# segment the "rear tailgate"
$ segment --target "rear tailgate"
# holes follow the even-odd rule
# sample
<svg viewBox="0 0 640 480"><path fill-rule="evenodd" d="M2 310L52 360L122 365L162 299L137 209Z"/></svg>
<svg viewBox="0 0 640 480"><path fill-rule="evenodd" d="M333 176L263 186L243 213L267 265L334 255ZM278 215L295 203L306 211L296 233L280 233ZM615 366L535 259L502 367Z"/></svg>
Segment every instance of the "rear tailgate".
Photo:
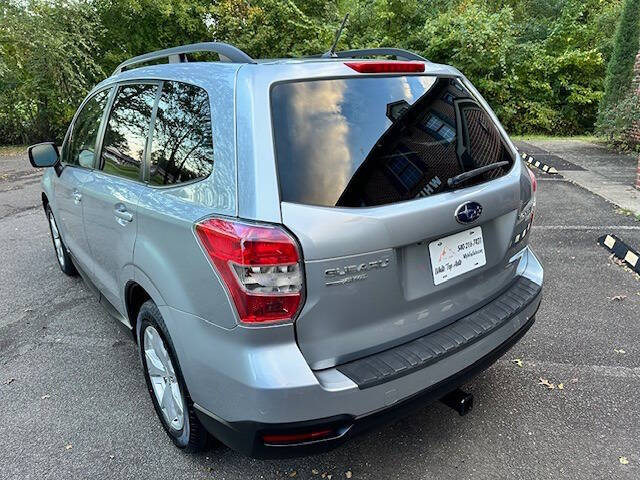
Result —
<svg viewBox="0 0 640 480"><path fill-rule="evenodd" d="M305 257L307 296L305 306L296 323L298 343L308 362L316 369L333 366L398 344L442 327L472 309L477 308L507 286L514 278L516 265L507 263L506 253L509 248L519 204L518 183L503 178L499 187L473 189L462 196L447 194L406 204L380 207L363 211L329 209L284 203L282 207L283 221L299 237ZM428 244L440 238L465 229L454 220L453 211L466 199L473 199L484 206L481 226L485 247L486 265L436 286L433 279ZM326 285L337 280L346 282Z"/></svg>
<svg viewBox="0 0 640 480"><path fill-rule="evenodd" d="M297 341L305 358L314 369L326 368L386 349L440 328L488 302L514 281L517 265L507 262L513 253L513 235L523 201L522 169L488 115L457 79L425 76L397 76L284 83L272 89L272 110L281 199L282 222L297 236L303 249L306 278L306 303L296 322ZM510 165L486 173L453 189L446 184L449 177L506 159ZM478 219L455 215L465 203L482 207ZM479 254L471 260L461 260L462 251ZM454 243L439 240L460 232ZM448 248L456 249L448 263Z"/></svg>

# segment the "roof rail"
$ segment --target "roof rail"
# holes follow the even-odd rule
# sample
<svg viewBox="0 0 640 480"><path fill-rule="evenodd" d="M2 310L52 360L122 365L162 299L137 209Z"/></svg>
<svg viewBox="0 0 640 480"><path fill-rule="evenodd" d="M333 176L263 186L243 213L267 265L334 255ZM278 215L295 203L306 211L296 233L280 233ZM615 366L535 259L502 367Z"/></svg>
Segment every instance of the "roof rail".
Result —
<svg viewBox="0 0 640 480"><path fill-rule="evenodd" d="M356 58L360 56L387 55L394 56L400 59L422 61L428 62L427 59L415 53L403 49L382 47L378 48L359 49L335 52L332 56L334 58ZM332 58L327 54L322 54L321 58Z"/></svg>
<svg viewBox="0 0 640 480"><path fill-rule="evenodd" d="M118 74L128 67L158 59L164 58L168 58L170 63L178 63L187 61L186 54L198 52L213 52L219 54L221 60L234 63L256 63L252 58L243 51L232 45L219 42L202 42L193 44L164 49L134 57L121 63L115 70L112 75Z"/></svg>

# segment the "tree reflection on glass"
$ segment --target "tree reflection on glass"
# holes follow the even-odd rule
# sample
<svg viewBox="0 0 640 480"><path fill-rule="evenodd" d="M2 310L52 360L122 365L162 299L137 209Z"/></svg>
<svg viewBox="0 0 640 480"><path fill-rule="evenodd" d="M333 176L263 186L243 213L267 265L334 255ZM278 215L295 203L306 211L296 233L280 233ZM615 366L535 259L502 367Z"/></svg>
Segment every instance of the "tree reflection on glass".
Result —
<svg viewBox="0 0 640 480"><path fill-rule="evenodd" d="M208 93L198 87L176 82L165 82L158 107L152 143L150 174L149 182L154 185L165 185L192 180L208 176L213 169L213 147Z"/></svg>
<svg viewBox="0 0 640 480"><path fill-rule="evenodd" d="M103 90L86 102L82 110L78 115L74 124L73 131L71 138L69 151L64 153L64 162L75 165L80 165L87 168L92 168L94 163L94 154L97 137L103 113L107 103L109 90Z"/></svg>
<svg viewBox="0 0 640 480"><path fill-rule="evenodd" d="M465 172L503 160L513 161L493 121L465 87L457 80L446 77L426 76L388 77L308 80L280 83L273 88L271 98L280 191L283 201L322 206L363 207L390 204L433 195L449 190L448 179ZM475 177L460 185L466 188L507 173L503 167Z"/></svg>
<svg viewBox="0 0 640 480"><path fill-rule="evenodd" d="M101 161L103 170L107 173L136 180L140 180L140 172L144 154L153 106L155 100L157 85L149 84L141 84L137 85L123 85L118 91L110 116L105 133Z"/></svg>

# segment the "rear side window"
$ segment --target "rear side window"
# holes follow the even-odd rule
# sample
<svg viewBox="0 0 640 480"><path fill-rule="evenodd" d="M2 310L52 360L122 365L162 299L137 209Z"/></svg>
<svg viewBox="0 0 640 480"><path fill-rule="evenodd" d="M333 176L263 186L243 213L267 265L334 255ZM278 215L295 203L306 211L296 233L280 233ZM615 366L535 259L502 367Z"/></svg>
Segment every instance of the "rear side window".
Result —
<svg viewBox="0 0 640 480"><path fill-rule="evenodd" d="M95 95L87 101L77 116L72 131L67 151L63 153L64 162L71 165L78 165L87 168L93 168L97 137L103 114L107 104L109 90L103 90Z"/></svg>
<svg viewBox="0 0 640 480"><path fill-rule="evenodd" d="M167 185L194 180L208 176L213 168L213 147L209 99L207 94L203 89L183 83L166 81L163 85L163 89L158 105L153 134L151 156L149 183L153 185Z"/></svg>
<svg viewBox="0 0 640 480"><path fill-rule="evenodd" d="M158 85L153 84L121 85L117 92L105 131L101 157L101 167L103 172L135 180L141 180L141 168L144 157L152 112L155 101Z"/></svg>
<svg viewBox="0 0 640 480"><path fill-rule="evenodd" d="M466 171L504 160L513 162L496 127L488 115L457 79L430 76L393 76L303 81L278 84L272 89L271 102L276 156L282 201L325 206L361 207L388 204L432 195L448 190L447 180ZM460 184L465 187L503 175L509 167L504 167Z"/></svg>

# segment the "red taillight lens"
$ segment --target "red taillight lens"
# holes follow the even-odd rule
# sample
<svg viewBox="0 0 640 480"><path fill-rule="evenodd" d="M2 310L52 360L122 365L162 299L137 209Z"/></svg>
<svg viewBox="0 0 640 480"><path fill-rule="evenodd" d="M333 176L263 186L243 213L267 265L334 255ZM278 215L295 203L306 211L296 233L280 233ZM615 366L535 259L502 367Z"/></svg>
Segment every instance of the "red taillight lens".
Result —
<svg viewBox="0 0 640 480"><path fill-rule="evenodd" d="M421 62L411 61L366 61L362 62L345 62L345 65L360 73L400 73L423 72L425 71L425 64Z"/></svg>
<svg viewBox="0 0 640 480"><path fill-rule="evenodd" d="M303 288L303 278L300 254L296 241L282 229L276 226L254 225L224 219L214 218L202 221L195 226L196 234L232 296L233 301L242 322L254 324L258 323L288 321L294 318L301 304Z"/></svg>

